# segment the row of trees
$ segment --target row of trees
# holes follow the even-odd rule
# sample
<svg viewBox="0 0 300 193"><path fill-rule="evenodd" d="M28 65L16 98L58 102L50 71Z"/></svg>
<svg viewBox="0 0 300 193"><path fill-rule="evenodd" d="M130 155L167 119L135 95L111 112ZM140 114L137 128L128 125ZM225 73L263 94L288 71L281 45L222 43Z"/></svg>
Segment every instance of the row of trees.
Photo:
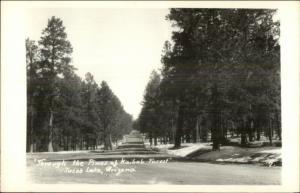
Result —
<svg viewBox="0 0 300 193"><path fill-rule="evenodd" d="M91 73L87 73L83 81L75 72L76 69L71 64L71 58L72 48L71 44L67 39L67 35L61 19L52 16L48 21L47 27L43 30L41 38L37 45L33 40L26 39L27 86L27 151L47 151L85 149L95 149L98 145L103 144L105 149L112 149L112 142L122 137L122 135L129 132L132 126L132 116L125 112L120 101L117 97L111 90L104 80L99 87L96 83Z"/></svg>
<svg viewBox="0 0 300 193"><path fill-rule="evenodd" d="M259 140L262 133L267 136L272 144L273 132L276 131L277 135L281 140L281 112L280 89L280 56L279 33L279 22L273 20L276 10L254 9L171 9L167 18L174 26L172 37L172 42L165 42L162 59L163 66L160 73L153 72L145 92L142 111L133 126L148 134L150 139L154 138L154 143L157 143L157 138L174 143L175 148L180 147L182 140L191 141L207 140L210 134L214 150L219 149L220 144L225 143L228 132L241 137L241 144L246 145L248 141Z"/></svg>

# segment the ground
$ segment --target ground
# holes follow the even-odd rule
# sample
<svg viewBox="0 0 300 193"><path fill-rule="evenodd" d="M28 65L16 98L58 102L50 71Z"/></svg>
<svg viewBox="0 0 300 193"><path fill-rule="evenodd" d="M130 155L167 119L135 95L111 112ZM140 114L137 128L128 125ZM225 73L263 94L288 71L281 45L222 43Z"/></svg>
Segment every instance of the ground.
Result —
<svg viewBox="0 0 300 193"><path fill-rule="evenodd" d="M205 162L219 162L249 164L255 164L267 166L282 166L281 159L281 147L269 146L254 147L250 147L228 146L221 146L219 151L212 151L211 143L187 143L183 145L183 148L177 149L173 149L171 144L157 146L156 148L165 153L181 157L189 160Z"/></svg>
<svg viewBox="0 0 300 193"><path fill-rule="evenodd" d="M228 165L197 162L181 162L175 161L162 164L156 163L137 164L132 166L135 170L135 172L124 172L117 176L115 172L102 174L100 173L90 173L84 172L81 174L74 174L64 173L63 170L57 168L43 167L28 167L28 173L31 177L31 181L35 183L45 183L49 184L56 183L77 183L100 184L168 184L213 185L271 185L280 184L280 174L281 170L280 167L264 167L253 165L240 165L232 164ZM88 166L84 166L82 170L86 170ZM89 161L84 161L85 165ZM70 160L67 164L71 164ZM74 165L72 168L77 168Z"/></svg>
<svg viewBox="0 0 300 193"><path fill-rule="evenodd" d="M27 154L27 173L31 182L36 183L78 183L101 184L179 184L202 185L270 185L280 184L281 174L281 167L263 167L262 164L252 164L255 163L262 163L259 160L267 161L275 158L279 159L281 155L280 148L276 147L243 148L232 146L222 146L220 151L211 151L211 146L208 144L183 144L184 147L176 150L170 149L171 145L163 145L155 147L163 153L152 155L104 155L87 151L68 152L38 153Z"/></svg>

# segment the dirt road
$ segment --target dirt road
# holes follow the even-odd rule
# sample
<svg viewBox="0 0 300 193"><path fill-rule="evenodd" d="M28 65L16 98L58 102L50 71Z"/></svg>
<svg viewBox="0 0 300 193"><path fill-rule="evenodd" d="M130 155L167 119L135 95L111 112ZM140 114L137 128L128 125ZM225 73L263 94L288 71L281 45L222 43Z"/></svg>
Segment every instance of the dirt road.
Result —
<svg viewBox="0 0 300 193"><path fill-rule="evenodd" d="M58 166L59 164L45 165L43 166L35 164L28 166L28 174L32 182L37 183L75 183L98 184L178 184L201 185L275 185L280 184L281 167L265 167L254 165L222 164L218 164L193 162L179 162L177 161L169 162L163 159L161 163L145 161L142 163L126 164L119 161L116 167L112 164L108 163L100 162L96 165L87 161L74 163L70 161L65 162L64 165Z"/></svg>

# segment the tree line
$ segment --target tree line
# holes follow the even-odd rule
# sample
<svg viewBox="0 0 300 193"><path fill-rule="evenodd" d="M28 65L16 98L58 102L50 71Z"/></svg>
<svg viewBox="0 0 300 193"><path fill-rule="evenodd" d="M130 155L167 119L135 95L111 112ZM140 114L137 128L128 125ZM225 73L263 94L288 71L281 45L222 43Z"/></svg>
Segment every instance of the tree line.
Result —
<svg viewBox="0 0 300 193"><path fill-rule="evenodd" d="M271 144L274 136L281 140L280 56L279 31L279 22L274 20L276 10L266 9L192 9L172 8L166 19L173 24L172 42L166 41L164 47L161 61L163 66L160 72L153 71L145 91L142 110L138 118L132 126L147 134L151 143L157 144L157 138L164 143L174 143L174 148L179 148L182 142L195 142L211 140L213 144L213 150L217 150L223 144L228 142L227 136L240 136L241 145L245 145L249 142L261 139L261 135L267 136Z"/></svg>
<svg viewBox="0 0 300 193"><path fill-rule="evenodd" d="M26 38L26 56L27 78L27 152L40 151L50 151L88 149L95 149L100 145L104 145L104 149L112 149L112 142L115 142L132 129L132 116L125 111L118 97L114 94L105 81L98 85L95 81L91 73L87 73L84 80L75 73L76 69L71 63L71 56L73 49L68 39L61 19L53 16L48 21L46 28L42 32L41 39L37 42Z"/></svg>

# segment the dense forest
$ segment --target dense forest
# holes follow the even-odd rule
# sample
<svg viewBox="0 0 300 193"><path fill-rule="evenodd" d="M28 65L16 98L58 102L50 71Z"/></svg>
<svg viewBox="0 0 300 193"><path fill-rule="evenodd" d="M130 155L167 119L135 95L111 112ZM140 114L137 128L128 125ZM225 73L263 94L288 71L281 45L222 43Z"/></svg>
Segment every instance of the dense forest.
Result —
<svg viewBox="0 0 300 193"><path fill-rule="evenodd" d="M172 42L165 42L161 61L163 65L160 72L153 71L145 91L142 110L138 118L134 123L133 127L148 135L151 144L157 145L158 138L162 143L174 143L174 148L179 148L182 142L212 141L213 150L219 149L220 145L228 143L228 137L240 137L240 145L244 146L253 141L260 141L262 136L267 137L271 145L274 138L281 140L281 104L280 67L279 22L274 20L276 10L264 9L171 9L166 19L173 24Z"/></svg>
<svg viewBox="0 0 300 193"><path fill-rule="evenodd" d="M145 91L141 111L138 118L133 121L132 116L125 112L120 101L104 80L99 86L95 81L91 73L87 73L84 80L75 74L76 69L71 64L72 45L67 39L67 35L61 19L52 17L43 31L40 39L37 43L31 39L26 39L27 89L27 151L50 151L88 149L94 149L103 144L105 150L112 149L112 144L133 128L144 133L153 146L159 143L173 143L175 148L179 148L182 142L203 142L212 141L212 150L218 150L220 146L229 143L229 138L236 137L240 138L240 145L245 146L250 142L268 138L270 145L274 139L281 140L281 106L279 22L275 20L276 10L262 9L176 9L172 8L166 18L173 26L172 40L164 43L162 54L162 68L158 71L153 71Z"/></svg>
<svg viewBox="0 0 300 193"><path fill-rule="evenodd" d="M71 64L71 56L73 49L68 39L61 19L53 17L48 20L46 28L42 32L41 39L37 42L26 38L26 55L27 77L27 152L40 151L57 151L64 150L95 149L100 145L104 145L104 149L112 149L112 142L116 142L124 134L129 132L132 127L132 116L125 112L119 99L112 91L104 80L99 86L95 81L91 73L86 73L84 81L75 73L76 69Z"/></svg>

